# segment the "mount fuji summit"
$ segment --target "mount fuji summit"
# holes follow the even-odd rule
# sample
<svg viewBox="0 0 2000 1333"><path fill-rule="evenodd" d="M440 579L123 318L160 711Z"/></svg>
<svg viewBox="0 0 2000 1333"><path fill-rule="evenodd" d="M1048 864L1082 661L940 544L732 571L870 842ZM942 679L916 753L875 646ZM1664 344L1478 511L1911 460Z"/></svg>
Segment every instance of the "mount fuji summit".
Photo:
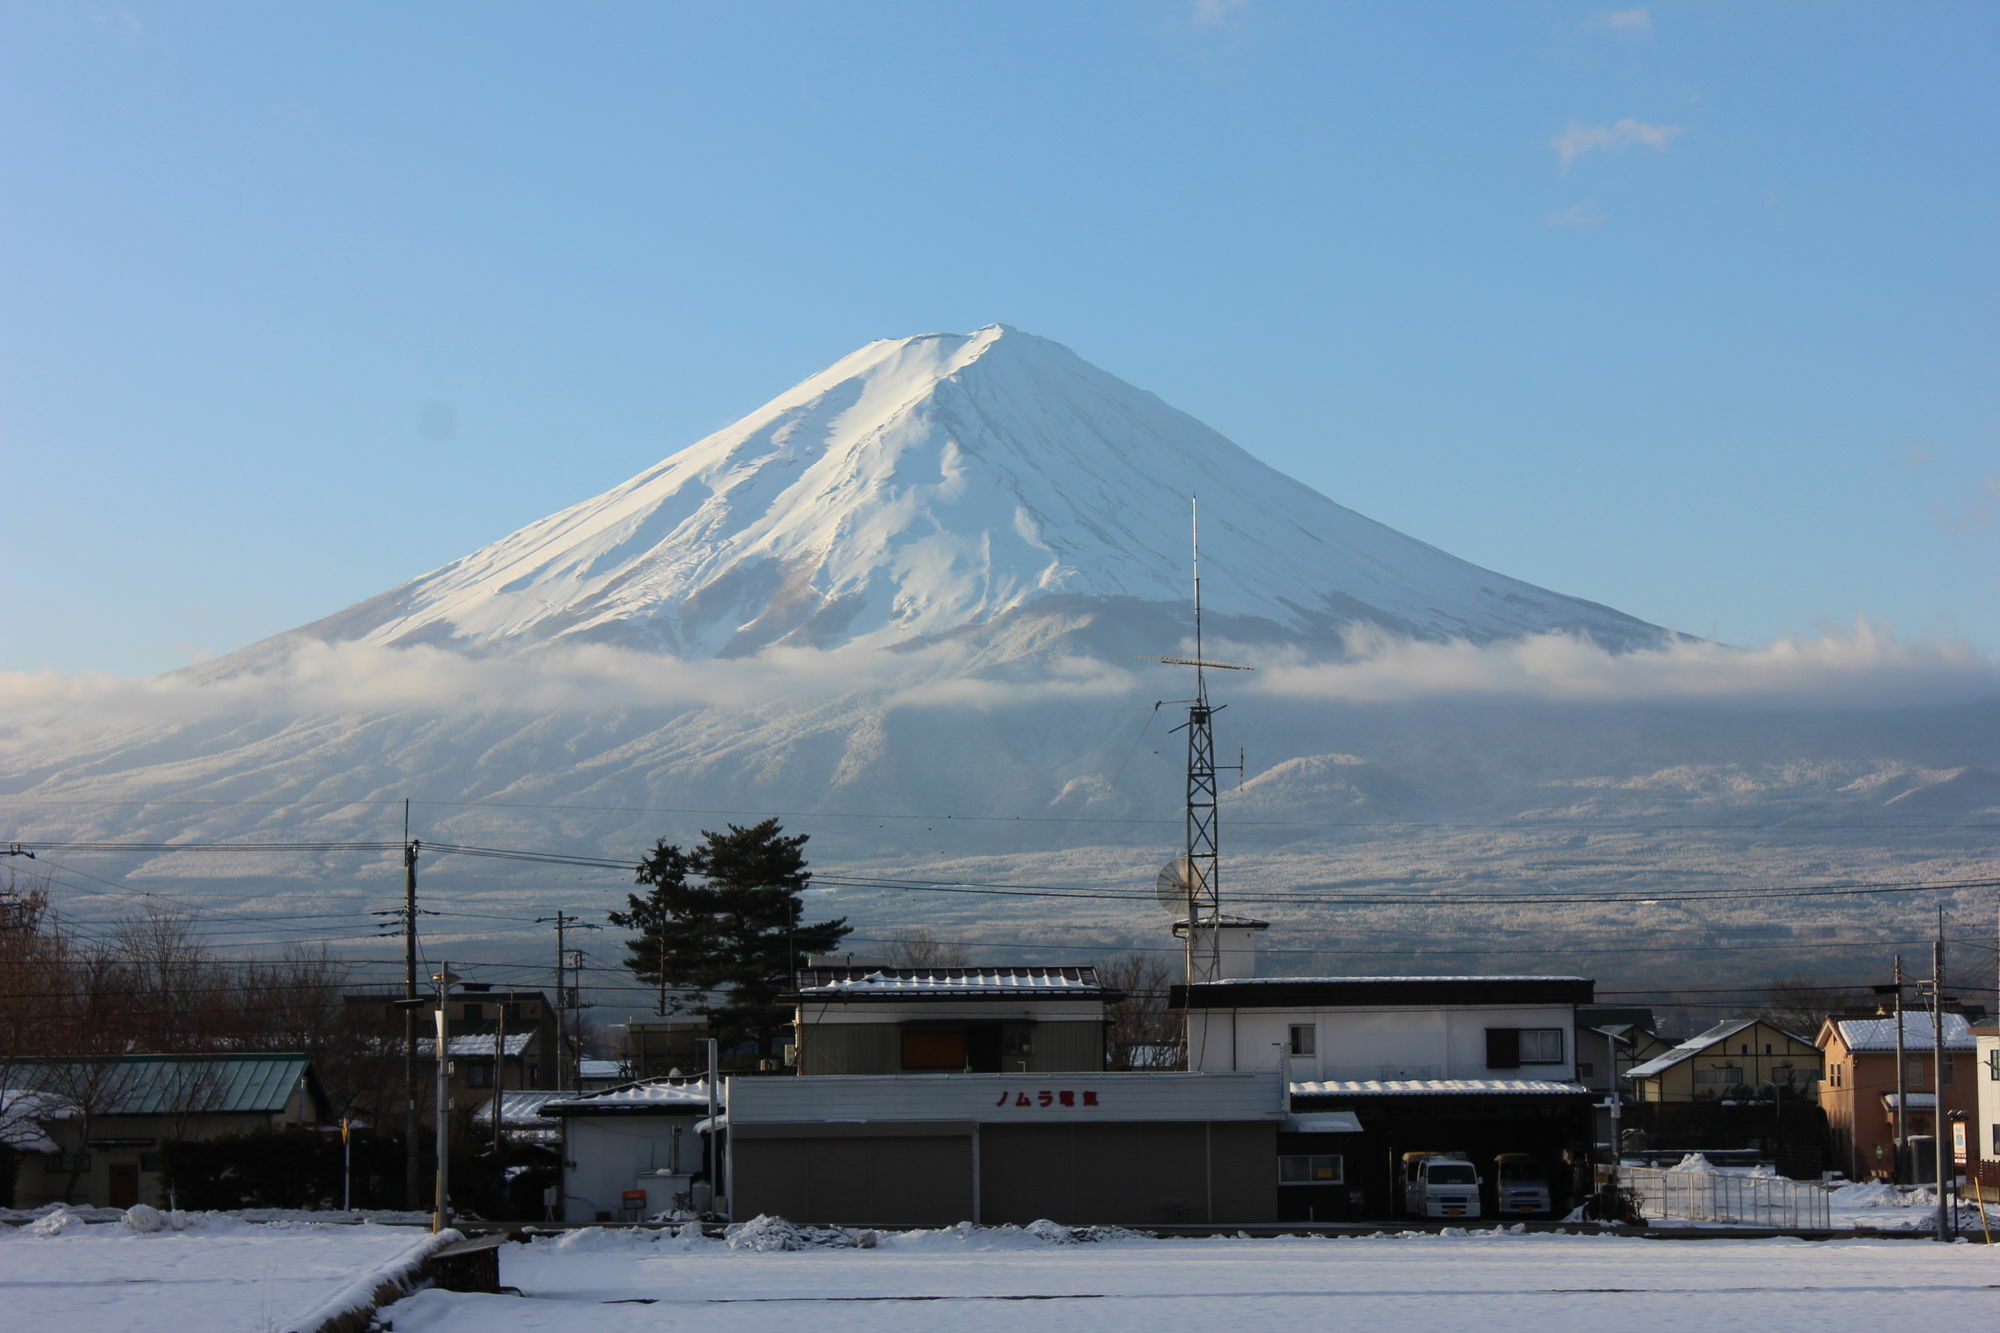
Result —
<svg viewBox="0 0 2000 1333"><path fill-rule="evenodd" d="M1613 650L1660 643L1665 632L1627 615L1486 571L1367 519L1264 465L1213 430L1047 340L996 323L968 335L933 334L871 342L730 425L611 490L532 524L416 580L217 665L235 670L299 640L438 647L481 656L596 643L689 659L746 657L769 647L892 647L1051 623L1100 647L1110 626L1160 620L1147 643L1166 652L1169 628L1188 614L1188 497L1199 497L1213 623L1229 637L1337 648L1341 633L1358 624L1416 638L1485 641L1537 632L1574 632Z"/></svg>

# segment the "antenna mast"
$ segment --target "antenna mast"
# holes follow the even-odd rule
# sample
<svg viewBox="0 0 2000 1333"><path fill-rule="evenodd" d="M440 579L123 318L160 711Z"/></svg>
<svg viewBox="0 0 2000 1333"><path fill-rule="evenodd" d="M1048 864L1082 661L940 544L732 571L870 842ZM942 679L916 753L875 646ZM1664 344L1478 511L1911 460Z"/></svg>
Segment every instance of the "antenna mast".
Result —
<svg viewBox="0 0 2000 1333"><path fill-rule="evenodd" d="M1205 670L1254 670L1249 666L1207 661L1204 656L1199 566L1198 499L1191 497L1191 543L1193 570L1193 606L1196 655L1192 658L1155 658L1150 660L1196 668L1196 693L1188 703L1185 826L1185 866L1184 981L1189 984L1216 979L1220 973L1219 823L1212 715L1222 710L1210 706L1206 692Z"/></svg>

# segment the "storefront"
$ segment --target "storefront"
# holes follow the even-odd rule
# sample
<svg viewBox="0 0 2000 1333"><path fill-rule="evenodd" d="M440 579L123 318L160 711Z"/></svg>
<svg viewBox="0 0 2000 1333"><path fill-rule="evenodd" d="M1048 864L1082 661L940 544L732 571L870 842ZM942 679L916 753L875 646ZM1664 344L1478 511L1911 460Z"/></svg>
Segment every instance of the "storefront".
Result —
<svg viewBox="0 0 2000 1333"><path fill-rule="evenodd" d="M1277 1216L1276 1142L1285 1118L1280 1080L1273 1071L1213 1074L1093 1073L736 1078L729 1081L728 1145L731 1217L771 1214L800 1221L902 1226L1029 1222L1037 1219L1130 1225L1265 1222Z"/></svg>

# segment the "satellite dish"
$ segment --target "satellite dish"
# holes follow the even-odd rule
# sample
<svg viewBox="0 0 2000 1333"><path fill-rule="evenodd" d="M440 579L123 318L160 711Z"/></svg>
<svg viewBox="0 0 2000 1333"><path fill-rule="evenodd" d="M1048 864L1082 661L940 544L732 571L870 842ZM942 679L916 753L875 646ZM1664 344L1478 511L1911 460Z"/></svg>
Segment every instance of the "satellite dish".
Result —
<svg viewBox="0 0 2000 1333"><path fill-rule="evenodd" d="M1193 908L1194 880L1190 863L1186 855L1173 857L1165 864L1156 877L1155 889L1160 904L1176 919L1185 916L1192 916Z"/></svg>

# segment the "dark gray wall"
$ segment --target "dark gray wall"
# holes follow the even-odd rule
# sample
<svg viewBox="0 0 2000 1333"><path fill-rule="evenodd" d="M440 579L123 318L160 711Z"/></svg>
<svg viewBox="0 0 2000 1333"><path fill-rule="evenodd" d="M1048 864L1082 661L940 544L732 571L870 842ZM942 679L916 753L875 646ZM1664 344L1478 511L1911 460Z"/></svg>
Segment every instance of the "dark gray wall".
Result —
<svg viewBox="0 0 2000 1333"><path fill-rule="evenodd" d="M901 1074L901 1024L851 1024L837 1023L808 1023L801 1048L799 1073L811 1076ZM1105 1026L1098 1020L1079 1021L1049 1021L1033 1023L1027 1072L1095 1072L1105 1069Z"/></svg>
<svg viewBox="0 0 2000 1333"><path fill-rule="evenodd" d="M765 1213L801 1222L904 1226L944 1226L972 1216L972 1146L969 1126L909 1124L893 1126L747 1126L734 1130L730 1200L732 1215L739 1220Z"/></svg>
<svg viewBox="0 0 2000 1333"><path fill-rule="evenodd" d="M1066 1224L1272 1221L1277 1217L1275 1122L1107 1123L1103 1124L983 1125L979 1132L980 1221L1023 1223L1046 1217ZM801 1222L882 1225L949 1225L972 1217L973 1142L971 1125L921 1122L902 1124L745 1125L733 1128L731 1212L739 1221L765 1212Z"/></svg>
<svg viewBox="0 0 2000 1333"><path fill-rule="evenodd" d="M1024 1223L1043 1217L1070 1224L1270 1221L1276 1217L1275 1127L1274 1123L1148 1123L982 1126L982 1221Z"/></svg>

